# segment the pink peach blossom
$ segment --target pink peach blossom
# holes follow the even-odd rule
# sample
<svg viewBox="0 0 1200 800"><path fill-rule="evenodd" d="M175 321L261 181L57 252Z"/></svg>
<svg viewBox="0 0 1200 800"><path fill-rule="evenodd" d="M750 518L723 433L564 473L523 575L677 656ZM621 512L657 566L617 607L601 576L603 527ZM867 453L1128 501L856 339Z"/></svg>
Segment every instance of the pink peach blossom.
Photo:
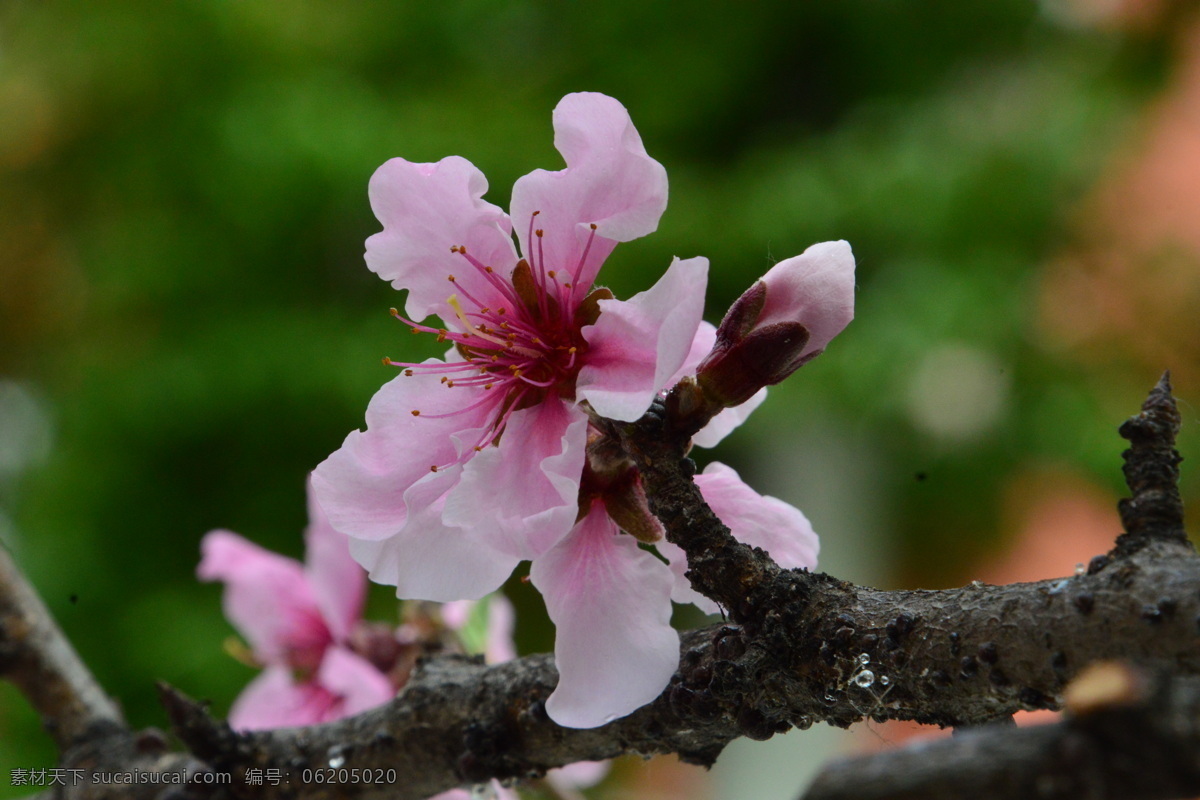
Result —
<svg viewBox="0 0 1200 800"><path fill-rule="evenodd" d="M616 244L653 232L666 205L667 185L664 168L648 156L626 110L612 98L588 93L567 95L554 111L555 144L568 165L558 172L538 170L516 181L509 215L482 199L488 185L479 170L458 156L423 165L392 158L374 174L369 197L384 230L368 239L366 261L373 271L407 292L405 325L454 345L444 360L392 364L401 370L368 404L365 431L355 431L313 474L314 491L336 529L351 537L351 552L376 581L395 585L399 596L441 601L477 598L497 588L521 560L532 560L531 575L557 628L555 653L560 679L546 706L552 720L569 727L594 727L629 713L661 694L677 666L679 639L670 623L672 594L684 594L678 552L672 568L640 548L635 538L666 548L632 461L605 435L607 420L636 421L663 391L694 369L717 341L714 327L700 322L708 262L701 258L674 261L654 287L624 302L591 287L601 265ZM766 533L754 514L741 481L723 474L711 480L716 503L726 498L727 523L783 553L790 548L772 536L812 535L802 515L775 514L780 530ZM696 440L709 446L733 429L762 397L761 392L742 408L723 411ZM434 313L441 323L421 322Z"/></svg>
<svg viewBox="0 0 1200 800"><path fill-rule="evenodd" d="M330 527L319 507L309 498L310 524L306 532L307 564L265 550L230 531L210 531L201 542L202 558L197 571L201 580L226 582L223 603L226 615L251 646L253 657L266 668L240 695L229 712L229 723L238 731L313 724L351 715L388 701L396 691L383 671L352 649L349 639L360 621L365 594L365 572L350 558L347 539Z"/></svg>
<svg viewBox="0 0 1200 800"><path fill-rule="evenodd" d="M447 359L396 365L402 371L368 404L366 431L356 432L314 472L314 488L334 527L354 538L350 550L377 581L396 585L399 596L442 601L479 597L497 588L521 560L532 560L543 587L551 582L541 560L586 572L587 554L638 564L610 523L575 524L592 416L629 421L637 419L666 386L689 353L701 317L707 270L705 259L676 260L654 287L624 302L590 286L614 245L653 232L666 205L666 171L647 154L626 110L612 98L585 93L566 96L554 111L555 144L568 164L561 172L538 170L516 181L511 218L482 198L487 186L481 173L461 157L424 165L393 158L370 181L370 202L385 229L367 240L367 266L407 292L405 324L455 345ZM667 623L669 606L652 614L659 631L641 643L651 650L623 645L609 660L617 674L606 680L609 696L562 678L551 713L562 724L590 727L632 711L664 687L677 658L677 637ZM636 624L643 612L620 605L605 613L603 601L620 602L619 593L604 590L596 574L594 604L580 604L568 591L550 592L547 603L564 642L587 639L586 626L605 616L613 629ZM590 694L589 713L572 713L560 700ZM657 582L664 598L669 597L670 575L664 570ZM441 326L415 322L431 313L441 317ZM523 259L512 243L514 227Z"/></svg>

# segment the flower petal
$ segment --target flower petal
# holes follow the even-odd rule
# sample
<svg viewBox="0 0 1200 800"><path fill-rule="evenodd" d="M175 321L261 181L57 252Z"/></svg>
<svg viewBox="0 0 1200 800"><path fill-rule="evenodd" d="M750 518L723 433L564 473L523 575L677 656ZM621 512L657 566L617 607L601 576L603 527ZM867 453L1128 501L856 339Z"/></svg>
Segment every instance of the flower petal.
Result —
<svg viewBox="0 0 1200 800"><path fill-rule="evenodd" d="M708 265L707 258L698 257L685 260L675 259L669 269L654 286L626 301L600 300L601 313L595 325L584 329L583 334L589 345L585 364L577 377L576 399L588 401L600 416L622 421L636 421L677 372L689 354L702 316Z"/></svg>
<svg viewBox="0 0 1200 800"><path fill-rule="evenodd" d="M367 431L352 431L341 447L316 468L311 478L314 495L335 529L352 537L377 540L395 534L405 525L410 511L404 499L409 488L431 474L431 467L457 462L460 444L454 438L487 425L491 407L469 408L482 398L484 389L460 386L448 389L440 383L437 373L408 376L401 375L384 385L372 398L366 412ZM413 416L413 410L424 410L428 416ZM432 359L425 364L440 363Z"/></svg>
<svg viewBox="0 0 1200 800"><path fill-rule="evenodd" d="M507 277L516 262L509 220L501 209L481 199L488 186L482 173L464 158L452 156L435 163L413 163L397 157L385 162L372 176L369 186L370 205L384 229L366 240L366 261L369 268L397 288L409 290L405 307L408 316L418 322L434 312L451 324L455 317L445 301L453 291L446 278L452 273L464 288L486 303L496 296L493 286L461 255L451 252L451 247L465 247L471 256Z"/></svg>
<svg viewBox="0 0 1200 800"><path fill-rule="evenodd" d="M672 580L670 571L651 554L640 550L632 536L620 534L598 502L562 542L532 563L531 580L543 595L550 616L556 627L555 657L560 681L546 703L547 714L560 725L577 728L596 727L628 714L659 696L678 666L678 635L670 625L671 607L669 600Z"/></svg>
<svg viewBox="0 0 1200 800"><path fill-rule="evenodd" d="M414 484L405 494L404 499L410 510L402 529L392 536L379 540L351 539L350 554L369 571L371 579L379 583L396 586L398 597L442 602L461 599L477 599L500 586L519 562L519 558L499 551L460 528L446 525L442 519L447 493L460 479L455 470L430 475Z"/></svg>
<svg viewBox="0 0 1200 800"><path fill-rule="evenodd" d="M201 543L202 558L197 573L200 580L225 582L223 605L226 616L251 645L257 658L265 663L298 666L315 666L323 650L331 640L331 634L319 610L314 594L301 566L297 561L266 550L231 532L219 530L206 534Z"/></svg>
<svg viewBox="0 0 1200 800"><path fill-rule="evenodd" d="M749 417L752 412L764 402L767 396L767 388L763 387L745 402L737 406L723 409L710 420L708 424L695 435L692 440L696 446L707 448L715 447L721 440L738 427Z"/></svg>
<svg viewBox="0 0 1200 800"><path fill-rule="evenodd" d="M567 168L560 171L537 170L519 179L514 186L511 209L522 252L534 263L540 245L546 269L567 270L580 288L590 286L604 260L617 242L629 241L654 231L667 203L667 177L664 167L648 155L626 109L612 98L596 93L578 93L565 96L554 110L555 145L566 161ZM536 220L532 226L546 231L539 246L528 241L531 218ZM591 224L599 226L590 248L586 245L592 233ZM580 266L586 248L588 260Z"/></svg>
<svg viewBox="0 0 1200 800"><path fill-rule="evenodd" d="M235 701L229 712L228 722L235 731L261 730L310 725L324 721L327 712L334 699L330 693L320 688L315 682L294 683L290 669L282 666L274 666L268 668L246 687Z"/></svg>
<svg viewBox="0 0 1200 800"><path fill-rule="evenodd" d="M797 568L812 569L816 567L819 548L819 540L809 521L798 509L779 499L759 494L741 480L736 471L720 462L713 462L694 479L705 501L739 541L767 551L775 562L785 569Z"/></svg>
<svg viewBox="0 0 1200 800"><path fill-rule="evenodd" d="M687 375L695 375L697 367L713 348L716 342L716 327L706 321L701 320L697 328L687 354L682 364L676 372L669 380L668 385L673 385Z"/></svg>
<svg viewBox="0 0 1200 800"><path fill-rule="evenodd" d="M671 593L672 602L683 604L691 604L708 614L717 614L720 610L720 606L714 601L697 592L685 576L688 567L685 551L680 547L664 539L654 544L661 556L668 560L669 568L675 578Z"/></svg>
<svg viewBox="0 0 1200 800"><path fill-rule="evenodd" d="M310 487L308 494L309 525L305 532L306 550L305 572L322 615L335 640L344 640L353 626L361 617L366 591L366 574L350 555L348 537L334 530L314 497Z"/></svg>
<svg viewBox="0 0 1200 800"><path fill-rule="evenodd" d="M472 458L464 468L462 481L446 501L445 523L466 528L491 541L497 547L525 561L538 557L568 533L578 516L578 495L585 453L587 416L581 409L550 396L537 405L512 413L498 446L486 447Z"/></svg>
<svg viewBox="0 0 1200 800"><path fill-rule="evenodd" d="M762 548L782 567L812 569L816 567L819 540L807 518L796 508L774 497L760 495L742 481L734 469L714 461L694 479L705 501L730 530L733 536L742 543ZM684 604L691 603L707 613L718 613L719 605L696 591L685 576L687 564L685 551L664 539L655 545L661 555L668 560L675 581L671 595L674 602Z"/></svg>
<svg viewBox="0 0 1200 800"><path fill-rule="evenodd" d="M810 358L824 350L828 343L850 323L854 314L854 281L855 261L850 245L843 240L813 244L801 254L775 264L762 278L767 287L766 300L755 326L761 328L774 323L797 321L806 327L810 336L798 360Z"/></svg>
<svg viewBox="0 0 1200 800"><path fill-rule="evenodd" d="M328 649L316 677L317 682L337 698L336 704L323 721L350 716L383 704L395 697L396 691L386 676L370 662L346 648L335 646Z"/></svg>

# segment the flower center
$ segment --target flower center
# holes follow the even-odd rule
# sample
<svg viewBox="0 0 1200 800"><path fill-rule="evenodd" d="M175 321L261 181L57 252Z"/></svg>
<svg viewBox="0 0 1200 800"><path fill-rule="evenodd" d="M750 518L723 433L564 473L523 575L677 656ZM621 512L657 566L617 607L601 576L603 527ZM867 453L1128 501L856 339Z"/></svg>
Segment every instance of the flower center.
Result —
<svg viewBox="0 0 1200 800"><path fill-rule="evenodd" d="M453 245L450 251L460 255L468 266L486 279L498 299L492 306L475 297L451 274L446 279L458 289L446 299L455 320L444 319L448 327L435 328L409 320L391 308L392 315L410 327L414 334L434 334L438 342L451 341L463 360L445 363L423 364L398 362L386 357L383 363L403 369L405 375L441 373L440 381L446 388L483 390L472 404L448 414L429 414L418 408L410 413L424 418L442 418L480 409L489 420L479 440L460 457L460 462L499 438L510 415L516 411L536 405L552 395L573 400L576 380L587 348L581 329L596 320L598 299L612 296L605 289L577 298L577 281L597 230L595 225L576 267L569 275L547 268L543 254L543 230L532 228L537 211L530 220L530 259L520 259L507 280L467 252L465 246Z"/></svg>

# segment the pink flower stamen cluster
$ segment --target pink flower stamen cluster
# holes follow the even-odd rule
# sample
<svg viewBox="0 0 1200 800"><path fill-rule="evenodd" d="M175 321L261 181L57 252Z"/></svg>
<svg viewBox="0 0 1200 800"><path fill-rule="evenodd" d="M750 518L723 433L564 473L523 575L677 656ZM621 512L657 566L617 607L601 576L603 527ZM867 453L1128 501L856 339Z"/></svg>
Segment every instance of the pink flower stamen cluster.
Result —
<svg viewBox="0 0 1200 800"><path fill-rule="evenodd" d="M537 240L536 256L531 255L532 265L522 260L513 275L528 274L525 296L516 286L517 276L511 283L502 279L492 267L481 262L459 244L450 248L491 284L510 305L493 308L476 298L451 273L446 279L459 290L446 299L462 326L462 331L431 327L406 318L393 307L389 313L412 329L413 334L434 334L438 342L451 341L464 361L424 364L383 358L385 364L403 369L406 376L443 372L441 383L448 388L471 387L490 390L473 404L446 414L429 414L413 408L412 416L441 419L486 407L491 418L478 440L453 463L462 463L500 436L511 414L536 404L551 392L572 399L575 379L583 362L579 357L588 346L581 334L575 291L599 226L591 224L589 237L568 282L558 280L558 271L547 267L543 246L544 230L533 227L538 211L530 217L530 241ZM430 465L433 472L451 465ZM470 307L464 309L459 293Z"/></svg>

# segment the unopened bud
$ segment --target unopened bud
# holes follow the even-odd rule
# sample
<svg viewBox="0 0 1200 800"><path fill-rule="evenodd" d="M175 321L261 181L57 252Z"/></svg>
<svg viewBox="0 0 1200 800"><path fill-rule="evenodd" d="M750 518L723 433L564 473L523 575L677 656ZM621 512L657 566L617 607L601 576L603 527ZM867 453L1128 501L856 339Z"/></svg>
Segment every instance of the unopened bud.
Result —
<svg viewBox="0 0 1200 800"><path fill-rule="evenodd" d="M823 351L826 345L853 319L854 257L847 241L816 243L800 255L777 263L732 305L718 329L716 344L697 369L697 383L711 401L727 408L745 402L764 386L776 384Z"/></svg>

